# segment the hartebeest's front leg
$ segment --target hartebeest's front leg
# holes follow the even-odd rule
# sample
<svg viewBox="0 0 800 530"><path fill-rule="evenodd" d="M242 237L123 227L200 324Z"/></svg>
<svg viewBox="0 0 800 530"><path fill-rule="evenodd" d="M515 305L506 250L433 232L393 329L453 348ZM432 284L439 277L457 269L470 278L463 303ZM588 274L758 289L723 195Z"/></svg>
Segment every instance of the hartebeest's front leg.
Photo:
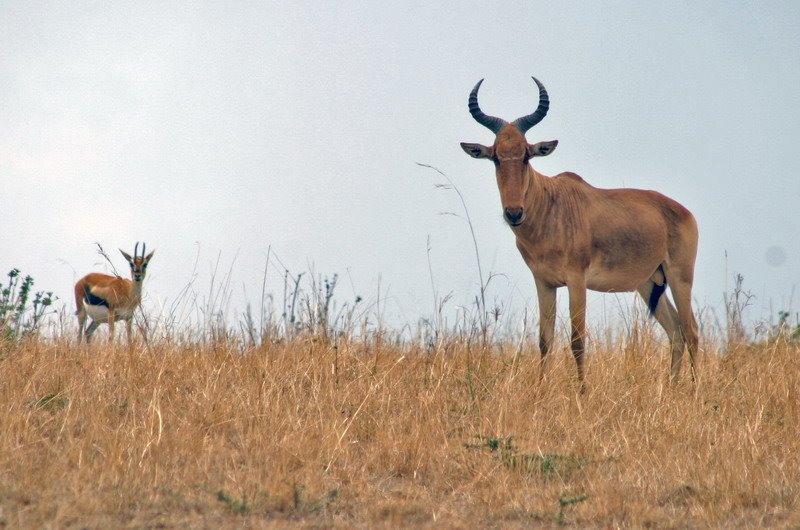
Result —
<svg viewBox="0 0 800 530"><path fill-rule="evenodd" d="M536 286L537 295L539 306L539 346L541 357L540 376L540 380L544 377L546 356L552 347L554 336L556 313L556 289L545 284L534 278Z"/></svg>
<svg viewBox="0 0 800 530"><path fill-rule="evenodd" d="M585 277L582 275L577 275L568 282L571 328L571 349L576 362L580 389L581 394L585 391L584 372L584 361L585 345L584 347L585 333L586 295L586 284Z"/></svg>

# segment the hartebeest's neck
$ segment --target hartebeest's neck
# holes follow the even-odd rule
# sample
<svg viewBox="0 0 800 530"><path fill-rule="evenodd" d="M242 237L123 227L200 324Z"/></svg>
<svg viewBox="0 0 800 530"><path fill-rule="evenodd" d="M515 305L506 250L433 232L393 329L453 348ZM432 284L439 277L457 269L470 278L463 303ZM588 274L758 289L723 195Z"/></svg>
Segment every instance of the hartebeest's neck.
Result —
<svg viewBox="0 0 800 530"><path fill-rule="evenodd" d="M547 184L550 179L542 174L537 172L529 163L527 167L528 175L528 188L525 199L525 209L528 214L530 221L538 223L539 217L545 214L546 209L549 202L548 196Z"/></svg>
<svg viewBox="0 0 800 530"><path fill-rule="evenodd" d="M575 186L580 179L577 175L566 174L553 177L546 176L529 167L528 188L525 199L526 219L519 227L513 227L518 240L524 241L526 245L550 245L556 242L560 245L566 245L586 229L586 208L581 206L584 202L581 197L580 186Z"/></svg>

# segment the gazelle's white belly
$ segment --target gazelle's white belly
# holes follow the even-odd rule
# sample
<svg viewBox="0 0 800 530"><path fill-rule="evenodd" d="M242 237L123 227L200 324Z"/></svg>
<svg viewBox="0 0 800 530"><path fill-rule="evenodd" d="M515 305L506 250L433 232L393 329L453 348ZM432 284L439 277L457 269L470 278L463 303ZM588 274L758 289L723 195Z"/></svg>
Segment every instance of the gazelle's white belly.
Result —
<svg viewBox="0 0 800 530"><path fill-rule="evenodd" d="M103 323L108 321L109 311L108 307L100 305L92 305L84 302L84 306L88 315L96 322ZM117 308L115 311L115 320L129 320L133 315L133 310L128 308Z"/></svg>

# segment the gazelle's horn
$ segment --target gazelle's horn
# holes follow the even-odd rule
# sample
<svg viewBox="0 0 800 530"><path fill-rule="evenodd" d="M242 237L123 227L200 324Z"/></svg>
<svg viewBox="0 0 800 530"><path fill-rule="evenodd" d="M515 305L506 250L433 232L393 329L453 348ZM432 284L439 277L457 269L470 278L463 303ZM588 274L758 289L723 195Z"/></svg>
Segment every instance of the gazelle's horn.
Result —
<svg viewBox="0 0 800 530"><path fill-rule="evenodd" d="M505 120L497 117L487 115L481 111L478 102L478 91L481 85L484 80L482 78L474 87L469 96L468 105L469 110L474 119L480 124L486 127L496 134L505 126L508 124Z"/></svg>
<svg viewBox="0 0 800 530"><path fill-rule="evenodd" d="M134 254L134 258L135 260L138 256L138 250L139 242L137 241L135 245Z"/></svg>
<svg viewBox="0 0 800 530"><path fill-rule="evenodd" d="M534 113L519 118L512 123L524 134L532 127L540 122L546 115L549 109L549 99L548 94L545 88L539 80L532 76L533 80L539 88L539 103L538 107Z"/></svg>
<svg viewBox="0 0 800 530"><path fill-rule="evenodd" d="M143 249L142 252L142 256L140 257L144 258L146 253L146 245L143 241L142 245Z"/></svg>

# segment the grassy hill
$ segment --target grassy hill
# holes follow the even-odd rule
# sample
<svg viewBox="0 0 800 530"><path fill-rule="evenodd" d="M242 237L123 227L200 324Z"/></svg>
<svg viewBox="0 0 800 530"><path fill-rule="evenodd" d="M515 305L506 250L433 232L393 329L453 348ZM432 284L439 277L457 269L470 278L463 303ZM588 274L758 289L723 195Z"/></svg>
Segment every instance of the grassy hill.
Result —
<svg viewBox="0 0 800 530"><path fill-rule="evenodd" d="M685 360L682 382L669 386L666 344L647 332L590 348L586 394L578 395L574 364L565 346L553 353L542 381L535 347L445 337L427 346L384 340L379 334L358 339L283 338L248 348L233 340L138 342L132 349L98 340L88 349L62 338L31 339L1 350L0 370L0 528L207 527L426 527L447 528L556 526L711 527L792 527L800 525L800 368L800 346L782 339L718 351L704 351L698 386L688 380Z"/></svg>

